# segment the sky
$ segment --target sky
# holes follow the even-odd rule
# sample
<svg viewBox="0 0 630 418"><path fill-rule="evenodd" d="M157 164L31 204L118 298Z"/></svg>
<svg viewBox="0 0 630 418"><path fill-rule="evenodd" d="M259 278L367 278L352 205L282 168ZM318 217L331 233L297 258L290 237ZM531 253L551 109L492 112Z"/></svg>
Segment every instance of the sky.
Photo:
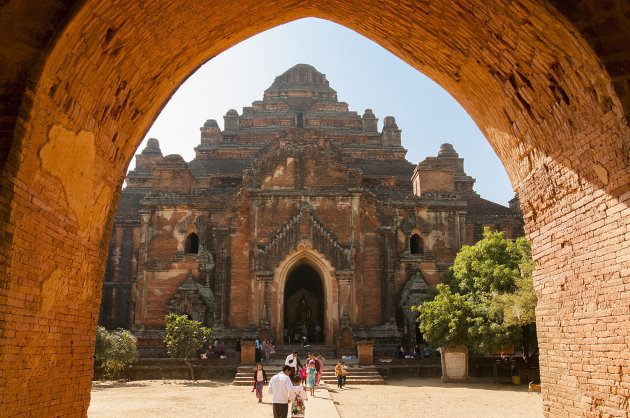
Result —
<svg viewBox="0 0 630 418"><path fill-rule="evenodd" d="M402 145L408 150L407 159L415 165L428 156L436 156L442 143L449 142L464 160L466 173L477 180L475 190L484 198L505 205L515 196L504 168L488 142L464 109L440 86L377 44L349 29L326 20L307 17L261 33L238 44L204 64L179 87L147 133L138 151L144 148L148 138L154 137L159 140L163 155L180 154L187 161L194 159L194 147L200 143L200 128L207 119L215 119L223 129L223 117L229 109L235 109L241 114L242 108L263 97L264 90L270 86L276 77L297 63L310 64L326 75L331 87L337 91L339 100L348 103L350 109L362 115L366 108L371 108L378 119L380 131L385 116L395 116L398 127L402 130Z"/></svg>

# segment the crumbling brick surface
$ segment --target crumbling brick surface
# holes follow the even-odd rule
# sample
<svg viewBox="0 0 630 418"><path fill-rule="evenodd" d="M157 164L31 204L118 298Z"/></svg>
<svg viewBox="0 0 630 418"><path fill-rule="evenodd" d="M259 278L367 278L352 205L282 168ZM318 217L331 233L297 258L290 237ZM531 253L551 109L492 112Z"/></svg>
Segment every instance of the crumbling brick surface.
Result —
<svg viewBox="0 0 630 418"><path fill-rule="evenodd" d="M30 3L10 0L1 5L0 127L0 167L3 171L0 186L0 409L4 415L86 415L89 398L94 334L113 213L127 165L147 129L176 87L199 65L238 42L276 25L307 16L326 18L363 33L444 86L472 116L501 159L521 200L538 267L534 277L540 302L538 313L544 410L547 415L627 415L630 393L630 278L630 208L630 137L626 118L630 109L628 25L628 2L622 0L558 2L559 10L543 1L398 2L336 1L148 2L38 2L36 10Z"/></svg>

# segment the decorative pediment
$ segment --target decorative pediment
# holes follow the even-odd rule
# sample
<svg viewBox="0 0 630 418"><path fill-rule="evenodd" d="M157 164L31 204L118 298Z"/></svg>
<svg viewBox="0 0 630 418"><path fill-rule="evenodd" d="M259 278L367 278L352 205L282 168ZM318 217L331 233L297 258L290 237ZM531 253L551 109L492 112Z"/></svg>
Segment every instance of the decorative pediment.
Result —
<svg viewBox="0 0 630 418"><path fill-rule="evenodd" d="M426 221L422 218L413 214L404 218L400 223L400 228L404 233L408 235L415 228L419 228L423 234L427 235L431 230L431 225Z"/></svg>
<svg viewBox="0 0 630 418"><path fill-rule="evenodd" d="M428 285L424 279L421 272L418 271L410 277L400 293L399 306L406 311L410 311L411 307L420 305L424 302L431 288Z"/></svg>
<svg viewBox="0 0 630 418"><path fill-rule="evenodd" d="M332 232L331 232L307 210L303 209L283 225L278 232L266 246L255 246L255 262L257 272L261 274L272 271L289 252L297 247L300 242L308 241L311 247L323 254L337 272L353 270L353 253L351 249L342 245Z"/></svg>
<svg viewBox="0 0 630 418"><path fill-rule="evenodd" d="M194 281L192 275L192 271L189 271L188 276L178 288L176 293L169 301L166 306L167 313L174 313L180 315L188 315L194 320L211 325L209 321L214 305L214 296L212 290Z"/></svg>

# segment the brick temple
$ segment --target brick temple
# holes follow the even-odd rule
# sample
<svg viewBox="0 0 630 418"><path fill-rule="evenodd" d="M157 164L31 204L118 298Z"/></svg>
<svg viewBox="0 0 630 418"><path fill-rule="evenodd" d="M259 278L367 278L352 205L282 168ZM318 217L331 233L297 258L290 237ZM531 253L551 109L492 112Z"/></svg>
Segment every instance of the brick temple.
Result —
<svg viewBox="0 0 630 418"><path fill-rule="evenodd" d="M438 284L440 275L450 266L461 246L479 241L486 225L513 239L523 234L523 222L516 198L506 207L483 199L472 189L476 180L465 174L463 161L450 144L443 144L436 156L415 165L406 160L400 131L393 116L386 117L381 132L370 108L360 115L338 99L325 76L310 65L298 64L277 77L261 99L239 112L228 110L222 131L215 120L207 120L201 128L201 140L190 163L178 155L163 156L157 139L150 139L127 177L115 216L104 280L100 323L109 328L131 328L145 343L162 332L166 313L187 314L211 327L217 337L227 340L267 335L280 341L285 328L298 333L306 332L312 340L350 350L361 340L374 341L376 350L401 342L412 344L419 338L410 307Z"/></svg>

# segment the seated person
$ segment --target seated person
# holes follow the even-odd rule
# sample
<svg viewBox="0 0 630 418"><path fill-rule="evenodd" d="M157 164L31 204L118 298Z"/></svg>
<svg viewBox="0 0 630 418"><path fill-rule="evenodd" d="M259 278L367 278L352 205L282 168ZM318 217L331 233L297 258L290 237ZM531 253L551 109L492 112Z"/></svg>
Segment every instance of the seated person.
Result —
<svg viewBox="0 0 630 418"><path fill-rule="evenodd" d="M415 359L421 358L423 354L419 344L416 344L414 348L414 353L413 351L412 357Z"/></svg>

